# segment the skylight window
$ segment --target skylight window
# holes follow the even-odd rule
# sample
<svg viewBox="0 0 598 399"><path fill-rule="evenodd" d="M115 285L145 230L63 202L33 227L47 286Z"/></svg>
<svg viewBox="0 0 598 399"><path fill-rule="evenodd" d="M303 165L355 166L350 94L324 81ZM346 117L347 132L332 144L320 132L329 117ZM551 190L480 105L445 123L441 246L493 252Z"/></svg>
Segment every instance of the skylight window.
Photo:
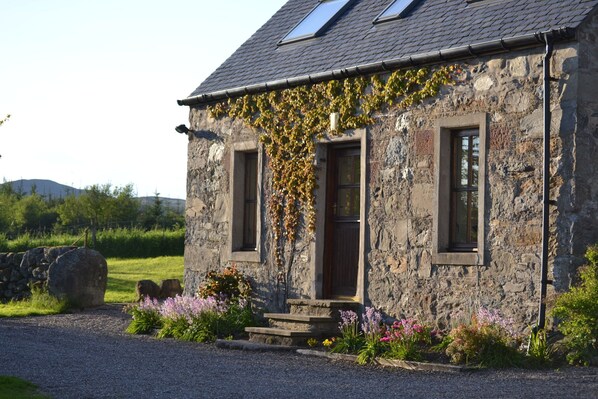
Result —
<svg viewBox="0 0 598 399"><path fill-rule="evenodd" d="M414 6L417 2L417 0L395 0L380 14L376 18L372 23L378 23L401 18L405 16Z"/></svg>
<svg viewBox="0 0 598 399"><path fill-rule="evenodd" d="M319 35L331 24L338 18L341 14L354 0L321 0L289 33L288 32L278 44L284 44L312 38Z"/></svg>

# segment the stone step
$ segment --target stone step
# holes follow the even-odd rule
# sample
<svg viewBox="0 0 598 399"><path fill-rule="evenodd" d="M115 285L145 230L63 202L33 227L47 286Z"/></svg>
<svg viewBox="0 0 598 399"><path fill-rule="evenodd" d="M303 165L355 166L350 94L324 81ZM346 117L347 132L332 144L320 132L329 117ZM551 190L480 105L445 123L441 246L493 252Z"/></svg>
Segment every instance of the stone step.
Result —
<svg viewBox="0 0 598 399"><path fill-rule="evenodd" d="M290 299L286 301L290 307L290 314L298 314L318 316L327 316L331 317L336 321L340 320L339 310L352 310L357 311L361 303L352 301L342 300L306 299Z"/></svg>
<svg viewBox="0 0 598 399"><path fill-rule="evenodd" d="M318 336L311 332L303 331L295 331L277 328L267 327L246 327L245 331L249 333L249 341L254 342L275 345L292 346L305 345L307 340L311 337Z"/></svg>
<svg viewBox="0 0 598 399"><path fill-rule="evenodd" d="M330 334L336 334L338 329L338 322L333 318L329 316L318 316L299 314L277 313L267 313L263 316L269 320L269 325L274 328L296 331L303 331L315 333L319 335Z"/></svg>

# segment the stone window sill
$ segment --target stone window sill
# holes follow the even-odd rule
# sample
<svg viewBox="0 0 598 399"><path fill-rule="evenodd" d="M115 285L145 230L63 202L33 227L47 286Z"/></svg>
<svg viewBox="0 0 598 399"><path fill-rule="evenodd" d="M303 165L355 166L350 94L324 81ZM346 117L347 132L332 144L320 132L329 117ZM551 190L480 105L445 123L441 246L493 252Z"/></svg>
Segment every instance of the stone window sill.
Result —
<svg viewBox="0 0 598 399"><path fill-rule="evenodd" d="M250 262L259 263L260 261L260 257L258 251L235 251L230 253L230 260L232 261L243 262Z"/></svg>
<svg viewBox="0 0 598 399"><path fill-rule="evenodd" d="M440 265L483 265L483 257L477 252L445 252L441 253L437 253L432 255L432 263Z"/></svg>

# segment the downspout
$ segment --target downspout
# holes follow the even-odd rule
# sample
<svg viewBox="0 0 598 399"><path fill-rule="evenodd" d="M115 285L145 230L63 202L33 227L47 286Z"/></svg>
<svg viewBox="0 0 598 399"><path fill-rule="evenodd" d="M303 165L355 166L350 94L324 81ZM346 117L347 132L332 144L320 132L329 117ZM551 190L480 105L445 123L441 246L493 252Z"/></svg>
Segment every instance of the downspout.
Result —
<svg viewBox="0 0 598 399"><path fill-rule="evenodd" d="M547 279L548 275L548 256L549 234L550 178L550 142L551 120L550 100L551 96L550 89L551 78L550 73L550 63L553 52L553 37L551 33L544 33L544 39L546 46L546 50L543 62L543 111L544 121L543 144L543 179L542 242L541 265L541 287L539 305L538 319L536 329L544 329L546 322L546 307L547 285L552 282Z"/></svg>

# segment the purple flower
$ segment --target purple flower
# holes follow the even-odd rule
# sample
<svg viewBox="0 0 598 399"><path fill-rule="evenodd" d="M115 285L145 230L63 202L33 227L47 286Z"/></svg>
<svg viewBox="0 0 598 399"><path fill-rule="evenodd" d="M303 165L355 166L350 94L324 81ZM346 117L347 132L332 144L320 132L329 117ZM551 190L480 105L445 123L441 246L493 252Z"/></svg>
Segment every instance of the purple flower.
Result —
<svg viewBox="0 0 598 399"><path fill-rule="evenodd" d="M476 317L478 325L481 326L494 326L498 327L502 329L510 335L513 336L515 335L513 324L513 320L510 318L503 318L497 310L492 310L481 306L478 310Z"/></svg>
<svg viewBox="0 0 598 399"><path fill-rule="evenodd" d="M381 333L381 329L382 317L381 312L372 307L366 307L365 311L362 315L363 322L361 324L361 328L364 334L369 335L376 335Z"/></svg>
<svg viewBox="0 0 598 399"><path fill-rule="evenodd" d="M177 296L173 298L167 298L162 305L160 312L161 316L166 319L178 320L184 317L190 324L194 318L205 312L225 313L228 309L228 304L213 297L202 298L195 296Z"/></svg>
<svg viewBox="0 0 598 399"><path fill-rule="evenodd" d="M341 322L339 322L339 328L341 331L346 327L351 327L357 323L358 322L358 318L357 313L351 310L350 310L345 311L341 310L339 311L341 319Z"/></svg>

